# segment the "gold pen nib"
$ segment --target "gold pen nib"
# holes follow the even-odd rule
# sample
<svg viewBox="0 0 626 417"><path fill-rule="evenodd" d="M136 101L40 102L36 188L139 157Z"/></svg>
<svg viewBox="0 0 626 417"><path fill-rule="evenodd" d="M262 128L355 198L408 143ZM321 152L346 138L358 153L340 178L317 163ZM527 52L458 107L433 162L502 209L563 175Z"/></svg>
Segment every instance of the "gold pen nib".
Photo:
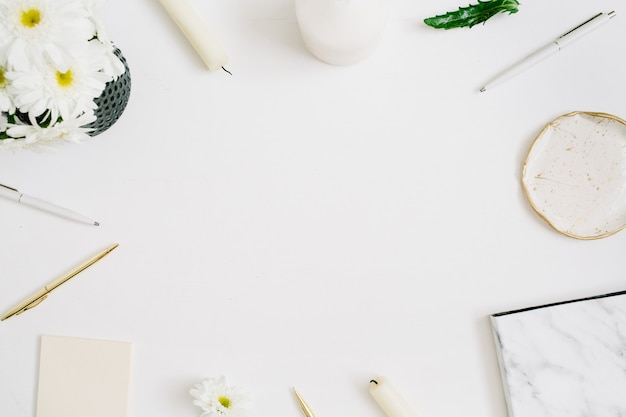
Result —
<svg viewBox="0 0 626 417"><path fill-rule="evenodd" d="M309 406L306 403L300 395L296 390L296 389L292 387L292 389L301 408L306 417L315 417Z"/></svg>

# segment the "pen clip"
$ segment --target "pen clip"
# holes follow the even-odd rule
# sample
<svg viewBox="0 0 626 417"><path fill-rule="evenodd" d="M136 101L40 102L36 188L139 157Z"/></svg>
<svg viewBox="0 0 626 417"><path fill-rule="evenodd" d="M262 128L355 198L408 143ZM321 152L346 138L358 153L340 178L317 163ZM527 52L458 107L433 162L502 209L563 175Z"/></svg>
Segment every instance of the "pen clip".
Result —
<svg viewBox="0 0 626 417"><path fill-rule="evenodd" d="M3 184L0 184L0 186L13 191L18 192L20 192L16 189Z"/></svg>
<svg viewBox="0 0 626 417"><path fill-rule="evenodd" d="M565 33L558 37L560 38L557 39L560 39L568 35L574 31L587 24L593 20L599 17L604 14L601 12L586 20L585 22L584 22L571 29Z"/></svg>
<svg viewBox="0 0 626 417"><path fill-rule="evenodd" d="M35 307L45 300L48 296L48 293L47 293L39 297L33 301L17 312L16 311L15 315L18 315L26 311Z"/></svg>

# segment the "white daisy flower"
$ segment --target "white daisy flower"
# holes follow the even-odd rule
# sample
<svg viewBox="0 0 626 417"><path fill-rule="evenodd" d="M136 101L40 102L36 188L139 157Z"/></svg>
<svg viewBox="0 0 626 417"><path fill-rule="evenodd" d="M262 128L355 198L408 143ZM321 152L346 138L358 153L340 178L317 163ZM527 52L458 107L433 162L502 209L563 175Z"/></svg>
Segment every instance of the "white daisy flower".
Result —
<svg viewBox="0 0 626 417"><path fill-rule="evenodd" d="M8 91L9 80L6 77L6 68L0 67L0 113L5 112L12 113L16 110L12 99Z"/></svg>
<svg viewBox="0 0 626 417"><path fill-rule="evenodd" d="M53 146L63 142L68 142L79 143L88 138L88 133L91 129L83 127L95 121L96 119L95 115L91 112L72 117L62 121L50 127L43 127L36 125L21 124L9 126L5 133L11 138L0 140L0 148L42 150L46 150L53 149Z"/></svg>
<svg viewBox="0 0 626 417"><path fill-rule="evenodd" d="M103 26L99 20L97 9L105 0L0 0L0 149L50 149L56 144L64 142L79 142L87 138L92 130L84 127L95 121L96 100L104 91L106 84L125 72L126 66L114 53L116 49L107 36Z"/></svg>
<svg viewBox="0 0 626 417"><path fill-rule="evenodd" d="M114 46L108 35L100 18L100 9L105 2L105 0L84 0L85 6L89 12L90 18L93 23L94 24L97 38L106 48L105 53L107 58L103 70L105 73L110 75L115 79L124 73L126 69L123 63L114 53Z"/></svg>
<svg viewBox="0 0 626 417"><path fill-rule="evenodd" d="M60 141L79 143L89 138L88 133L94 129L83 127L95 121L97 116L92 112L86 112L74 117L71 117L60 122L49 128L55 138L55 142Z"/></svg>
<svg viewBox="0 0 626 417"><path fill-rule="evenodd" d="M18 151L25 150L39 152L48 152L56 150L56 143L44 142L44 141L32 143L25 143L25 140L19 139L8 138L6 139L0 140L0 151Z"/></svg>
<svg viewBox="0 0 626 417"><path fill-rule="evenodd" d="M74 49L67 69L61 71L49 63L40 69L33 69L22 71L8 71L5 76L11 81L8 90L13 97L15 106L23 113L28 113L32 124L36 118L47 112L53 122L59 118L68 119L74 114L79 114L93 111L96 107L94 99L100 96L106 84L113 78L101 71L105 57L103 51L105 47L98 42L92 41Z"/></svg>
<svg viewBox="0 0 626 417"><path fill-rule="evenodd" d="M190 390L190 394L196 399L192 402L203 410L202 416L213 417L235 417L242 416L248 404L249 398L247 393L240 387L232 386L228 386L224 376L220 376L216 378L207 378Z"/></svg>
<svg viewBox="0 0 626 417"><path fill-rule="evenodd" d="M81 0L0 0L0 62L9 62L12 69L24 69L33 65L38 66L46 59L52 61L56 67L64 71L67 65L67 50L77 43L87 41L95 35L95 28Z"/></svg>

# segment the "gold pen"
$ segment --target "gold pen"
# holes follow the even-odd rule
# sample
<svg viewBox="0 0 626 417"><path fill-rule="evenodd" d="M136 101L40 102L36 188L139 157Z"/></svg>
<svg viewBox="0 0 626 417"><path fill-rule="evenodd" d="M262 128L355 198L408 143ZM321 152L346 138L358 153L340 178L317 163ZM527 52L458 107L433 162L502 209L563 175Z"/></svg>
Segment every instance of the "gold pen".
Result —
<svg viewBox="0 0 626 417"><path fill-rule="evenodd" d="M38 305L47 298L48 294L69 280L94 264L114 250L119 244L115 243L115 244L101 252L75 268L66 274L45 286L34 294L18 304L6 313L0 320L3 321L13 316L18 315Z"/></svg>
<svg viewBox="0 0 626 417"><path fill-rule="evenodd" d="M300 395L296 390L297 389L293 388L292 389L301 408L306 417L315 417L309 406L306 403Z"/></svg>

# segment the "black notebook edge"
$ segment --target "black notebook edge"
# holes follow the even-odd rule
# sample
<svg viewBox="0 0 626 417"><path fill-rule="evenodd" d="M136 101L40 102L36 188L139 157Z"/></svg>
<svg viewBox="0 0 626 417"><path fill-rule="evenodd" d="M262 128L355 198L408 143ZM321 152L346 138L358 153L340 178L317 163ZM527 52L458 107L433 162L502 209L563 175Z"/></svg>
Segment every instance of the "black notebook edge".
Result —
<svg viewBox="0 0 626 417"><path fill-rule="evenodd" d="M492 318L528 311L544 308L567 304L598 299L606 298L616 296L622 295L626 294L626 290L616 292L599 295L576 299L558 302L535 306L514 310L497 313L491 315Z"/></svg>

